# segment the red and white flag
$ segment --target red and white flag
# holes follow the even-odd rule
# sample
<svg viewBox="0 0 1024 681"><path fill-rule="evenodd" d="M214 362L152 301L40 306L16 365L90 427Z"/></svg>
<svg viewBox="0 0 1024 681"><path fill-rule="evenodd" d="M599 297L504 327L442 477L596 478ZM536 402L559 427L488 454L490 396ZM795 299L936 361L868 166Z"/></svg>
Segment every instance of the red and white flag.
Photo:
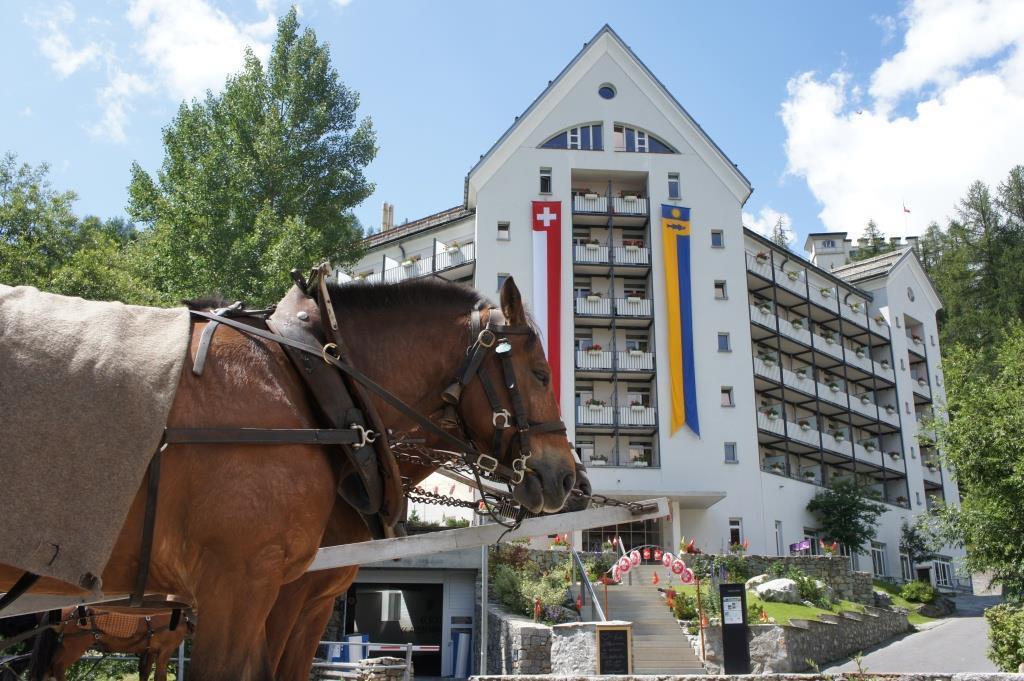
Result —
<svg viewBox="0 0 1024 681"><path fill-rule="evenodd" d="M560 322L561 298L561 201L532 201L533 248L533 310L535 319L545 343L546 354L552 373L552 384L556 398L560 400Z"/></svg>

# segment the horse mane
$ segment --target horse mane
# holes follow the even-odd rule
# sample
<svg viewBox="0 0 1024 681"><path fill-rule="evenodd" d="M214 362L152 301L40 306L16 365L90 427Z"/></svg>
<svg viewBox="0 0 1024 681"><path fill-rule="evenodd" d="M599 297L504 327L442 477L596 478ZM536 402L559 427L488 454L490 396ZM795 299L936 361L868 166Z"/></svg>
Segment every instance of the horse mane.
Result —
<svg viewBox="0 0 1024 681"><path fill-rule="evenodd" d="M366 312L399 307L427 307L441 305L450 305L454 308L468 311L478 306L494 306L489 300L470 287L441 279L424 277L393 283L348 282L343 284L331 280L327 285L332 301L340 308L350 311Z"/></svg>
<svg viewBox="0 0 1024 681"><path fill-rule="evenodd" d="M200 311L213 310L229 306L234 302L229 300L219 293L214 293L203 297L192 299L184 299L179 301L190 310L196 310Z"/></svg>

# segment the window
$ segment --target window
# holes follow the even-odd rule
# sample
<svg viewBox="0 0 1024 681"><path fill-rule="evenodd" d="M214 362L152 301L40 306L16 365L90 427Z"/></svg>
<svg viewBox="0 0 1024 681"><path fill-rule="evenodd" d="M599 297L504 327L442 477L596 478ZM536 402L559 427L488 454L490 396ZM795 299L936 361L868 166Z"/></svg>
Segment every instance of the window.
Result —
<svg viewBox="0 0 1024 681"><path fill-rule="evenodd" d="M616 90L614 86L609 83L605 83L600 86L598 90L599 96L607 100L614 98L616 94Z"/></svg>
<svg viewBox="0 0 1024 681"><path fill-rule="evenodd" d="M721 387L721 407L734 407L733 387Z"/></svg>
<svg viewBox="0 0 1024 681"><path fill-rule="evenodd" d="M803 531L804 535L804 539L809 545L808 549L810 555L819 555L821 550L819 543L819 534L817 530L804 527Z"/></svg>
<svg viewBox="0 0 1024 681"><path fill-rule="evenodd" d="M885 544L872 541L870 547L873 575L877 577L883 577L887 575L885 560Z"/></svg>
<svg viewBox="0 0 1024 681"><path fill-rule="evenodd" d="M822 249L831 249L836 248L836 244L834 240L829 239L822 242Z"/></svg>
<svg viewBox="0 0 1024 681"><path fill-rule="evenodd" d="M723 280L718 280L714 282L714 293L715 299L722 300L727 299L727 293L726 282Z"/></svg>
<svg viewBox="0 0 1024 681"><path fill-rule="evenodd" d="M900 360L900 367L901 371L906 369L905 361L902 357Z"/></svg>
<svg viewBox="0 0 1024 681"><path fill-rule="evenodd" d="M737 444L734 442L726 442L724 445L724 459L725 463L731 463L733 464L738 463L737 448Z"/></svg>
<svg viewBox="0 0 1024 681"><path fill-rule="evenodd" d="M505 282L509 277L509 273L497 273L497 289L499 292L502 288Z"/></svg>
<svg viewBox="0 0 1024 681"><path fill-rule="evenodd" d="M711 230L711 244L712 248L724 248L724 232L721 230Z"/></svg>
<svg viewBox="0 0 1024 681"><path fill-rule="evenodd" d="M647 407L651 406L651 393L649 385L627 385L626 404L629 406L637 405Z"/></svg>
<svg viewBox="0 0 1024 681"><path fill-rule="evenodd" d="M728 332L720 332L717 334L718 348L718 352L731 352L730 335Z"/></svg>
<svg viewBox="0 0 1024 681"><path fill-rule="evenodd" d="M647 335L643 334L629 334L627 333L625 337L625 347L627 351L632 351L647 352L649 345L649 339Z"/></svg>
<svg viewBox="0 0 1024 681"><path fill-rule="evenodd" d="M918 506L922 505L921 496L920 492L918 490L915 494L916 499L916 503Z"/></svg>
<svg viewBox="0 0 1024 681"><path fill-rule="evenodd" d="M550 168L543 167L540 169L539 182L539 193L544 194L552 194L552 174Z"/></svg>
<svg viewBox="0 0 1024 681"><path fill-rule="evenodd" d="M585 463L589 463L590 462L595 450L593 441L577 439L575 446L576 452L580 460Z"/></svg>
<svg viewBox="0 0 1024 681"><path fill-rule="evenodd" d="M776 520L774 524L775 528L775 539L777 555L782 557L785 545L784 543L783 526L782 521Z"/></svg>
<svg viewBox="0 0 1024 681"><path fill-rule="evenodd" d="M949 557L940 556L934 561L935 569L935 582L937 586L949 588L953 586L953 572L951 563Z"/></svg>
<svg viewBox="0 0 1024 681"><path fill-rule="evenodd" d="M591 329L582 329L580 330L576 330L575 335L575 341L577 350L584 351L591 349L594 344L593 337L593 333Z"/></svg>
<svg viewBox="0 0 1024 681"><path fill-rule="evenodd" d="M900 560L901 579L904 581L910 581L913 579L911 562L909 556L905 553L901 552L899 556Z"/></svg>
<svg viewBox="0 0 1024 681"><path fill-rule="evenodd" d="M645 441L629 441L628 450L629 461L631 465L648 466L653 465L653 446L651 442Z"/></svg>
<svg viewBox="0 0 1024 681"><path fill-rule="evenodd" d="M603 149L601 124L590 124L570 128L555 135L542 144L540 148L555 149L594 150L599 151Z"/></svg>
<svg viewBox="0 0 1024 681"><path fill-rule="evenodd" d="M742 518L729 518L729 541L730 545L740 545L743 543L742 522Z"/></svg>
<svg viewBox="0 0 1024 681"><path fill-rule="evenodd" d="M680 191L680 182L679 173L668 173L668 199L677 199L681 198Z"/></svg>
<svg viewBox="0 0 1024 681"><path fill-rule="evenodd" d="M932 336L930 333L930 344L934 347L936 344L935 338L933 334Z"/></svg>
<svg viewBox="0 0 1024 681"><path fill-rule="evenodd" d="M677 153L670 146L645 131L623 125L615 125L613 129L614 137L614 151L624 152Z"/></svg>
<svg viewBox="0 0 1024 681"><path fill-rule="evenodd" d="M499 222L497 225L497 240L510 240L510 223L506 222Z"/></svg>

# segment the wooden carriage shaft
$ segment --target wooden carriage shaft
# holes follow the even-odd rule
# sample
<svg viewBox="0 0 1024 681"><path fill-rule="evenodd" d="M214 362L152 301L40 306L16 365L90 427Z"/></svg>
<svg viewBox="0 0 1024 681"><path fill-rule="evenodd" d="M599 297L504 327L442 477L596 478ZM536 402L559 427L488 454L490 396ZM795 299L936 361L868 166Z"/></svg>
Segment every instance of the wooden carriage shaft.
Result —
<svg viewBox="0 0 1024 681"><path fill-rule="evenodd" d="M669 516L668 501L665 497L638 502L641 508L636 510L623 506L608 506L527 519L515 530L507 532L504 526L493 524L433 532L427 534L370 541L321 548L308 571L315 571L351 565L358 565L495 544L500 538L505 541L529 537L549 535Z"/></svg>

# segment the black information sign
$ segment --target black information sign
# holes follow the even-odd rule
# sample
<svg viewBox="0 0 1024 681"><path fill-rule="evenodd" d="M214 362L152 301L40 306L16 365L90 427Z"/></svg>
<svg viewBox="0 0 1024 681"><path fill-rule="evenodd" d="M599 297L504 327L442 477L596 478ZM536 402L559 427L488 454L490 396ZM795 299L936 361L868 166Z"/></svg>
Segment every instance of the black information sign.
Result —
<svg viewBox="0 0 1024 681"><path fill-rule="evenodd" d="M748 638L748 628L746 618L746 590L744 584L723 584L719 584L721 601L723 653L724 660L723 669L724 674L750 674L750 658Z"/></svg>
<svg viewBox="0 0 1024 681"><path fill-rule="evenodd" d="M630 631L628 627L598 627L596 631L597 639L597 658L598 674L618 674L625 675L631 673L631 658Z"/></svg>

